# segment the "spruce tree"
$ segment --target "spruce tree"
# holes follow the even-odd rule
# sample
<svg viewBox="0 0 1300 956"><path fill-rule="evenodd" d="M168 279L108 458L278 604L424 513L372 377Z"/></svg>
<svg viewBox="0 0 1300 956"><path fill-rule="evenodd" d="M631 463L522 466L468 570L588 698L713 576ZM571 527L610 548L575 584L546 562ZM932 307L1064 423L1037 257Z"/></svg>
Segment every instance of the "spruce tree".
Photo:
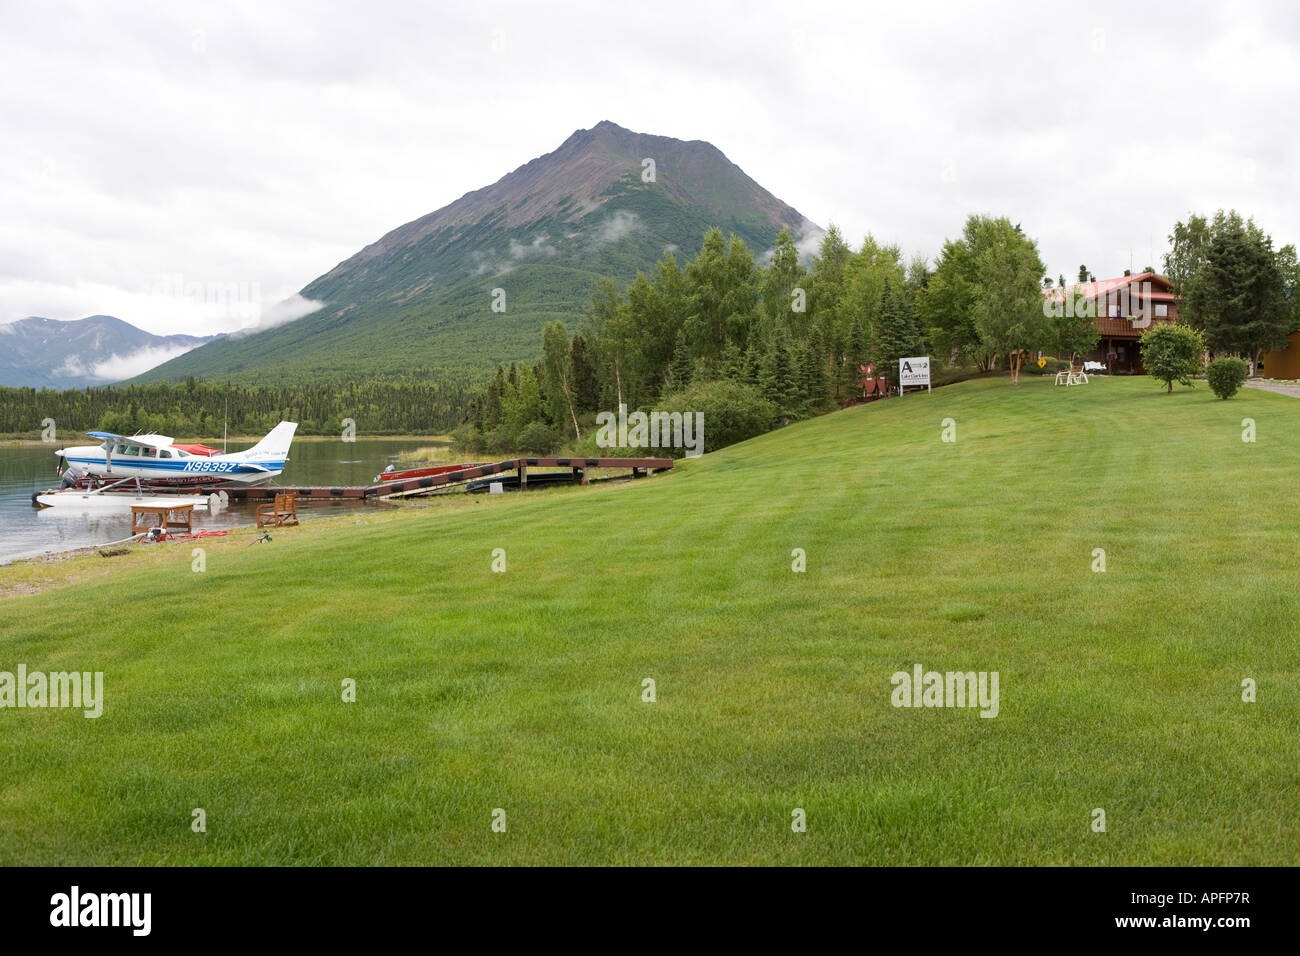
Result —
<svg viewBox="0 0 1300 956"><path fill-rule="evenodd" d="M851 394L856 394L861 376L859 366L867 364L868 352L868 337L860 317L855 317L851 327L845 353L845 361L841 369L841 382L847 385Z"/></svg>
<svg viewBox="0 0 1300 956"><path fill-rule="evenodd" d="M693 360L685 332L679 329L668 375L668 388L676 390L688 387L692 383L694 369Z"/></svg>

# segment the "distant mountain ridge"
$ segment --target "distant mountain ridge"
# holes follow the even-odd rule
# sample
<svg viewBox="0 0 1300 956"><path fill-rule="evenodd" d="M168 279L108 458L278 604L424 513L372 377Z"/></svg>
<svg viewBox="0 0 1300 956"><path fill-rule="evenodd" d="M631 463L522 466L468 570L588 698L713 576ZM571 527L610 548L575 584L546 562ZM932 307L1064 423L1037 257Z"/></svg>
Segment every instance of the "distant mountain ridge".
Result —
<svg viewBox="0 0 1300 956"><path fill-rule="evenodd" d="M150 368L220 336L154 335L113 316L93 315L79 320L63 321L33 316L0 326L0 385L12 387L54 388L58 389L101 385L135 376Z"/></svg>
<svg viewBox="0 0 1300 956"><path fill-rule="evenodd" d="M575 131L559 148L522 166L492 184L389 232L304 287L300 295L323 306L305 317L261 331L229 337L176 358L141 377L148 380L176 380L191 375L240 381L346 379L369 375L397 374L414 367L487 369L500 362L536 357L541 326L557 317L573 324L598 277L632 278L638 269L649 269L665 250L693 256L710 226L742 237L758 255L770 248L784 226L798 239L818 234L821 229L759 185L710 143L637 133L605 120L591 129ZM492 311L494 289L504 290L505 311Z"/></svg>

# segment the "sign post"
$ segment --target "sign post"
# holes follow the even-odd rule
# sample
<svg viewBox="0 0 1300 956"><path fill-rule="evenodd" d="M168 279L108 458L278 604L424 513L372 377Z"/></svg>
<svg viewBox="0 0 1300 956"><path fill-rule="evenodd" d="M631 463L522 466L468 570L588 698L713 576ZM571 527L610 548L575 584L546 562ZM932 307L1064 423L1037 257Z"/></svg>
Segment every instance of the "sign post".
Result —
<svg viewBox="0 0 1300 956"><path fill-rule="evenodd" d="M900 397L908 386L925 386L928 392L932 393L930 370L930 360L928 356L899 359L899 371Z"/></svg>

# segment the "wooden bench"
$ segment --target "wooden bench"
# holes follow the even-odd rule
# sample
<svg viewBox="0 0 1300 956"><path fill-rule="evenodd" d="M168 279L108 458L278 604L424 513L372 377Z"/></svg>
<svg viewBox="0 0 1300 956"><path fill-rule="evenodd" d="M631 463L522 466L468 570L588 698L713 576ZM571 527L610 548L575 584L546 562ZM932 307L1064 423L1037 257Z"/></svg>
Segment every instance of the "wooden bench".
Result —
<svg viewBox="0 0 1300 956"><path fill-rule="evenodd" d="M165 531L173 529L182 529L187 533L192 533L192 521L193 503L183 505L131 505L132 527L132 535L144 533L159 527Z"/></svg>
<svg viewBox="0 0 1300 956"><path fill-rule="evenodd" d="M297 525L299 523L296 513L296 492L276 493L273 503L259 505L256 510L256 527Z"/></svg>

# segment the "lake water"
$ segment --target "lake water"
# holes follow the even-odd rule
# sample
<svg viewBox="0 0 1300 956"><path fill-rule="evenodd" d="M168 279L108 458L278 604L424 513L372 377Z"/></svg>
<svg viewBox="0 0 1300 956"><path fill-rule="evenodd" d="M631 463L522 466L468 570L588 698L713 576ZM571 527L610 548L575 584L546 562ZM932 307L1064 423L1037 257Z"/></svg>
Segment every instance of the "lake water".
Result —
<svg viewBox="0 0 1300 956"><path fill-rule="evenodd" d="M130 512L99 514L56 508L37 508L30 502L33 492L57 488L55 445L0 446L0 565L17 559L118 541L130 535ZM272 484L307 486L367 485L389 463L406 460L416 449L434 444L432 440L359 439L354 442L303 440L294 441L285 471ZM222 529L254 524L255 502L233 504L218 513L208 514L206 509L194 509L194 529ZM322 501L313 503L299 502L298 514L304 520L350 508L384 507L378 503ZM230 443L231 453L251 446L252 442Z"/></svg>

